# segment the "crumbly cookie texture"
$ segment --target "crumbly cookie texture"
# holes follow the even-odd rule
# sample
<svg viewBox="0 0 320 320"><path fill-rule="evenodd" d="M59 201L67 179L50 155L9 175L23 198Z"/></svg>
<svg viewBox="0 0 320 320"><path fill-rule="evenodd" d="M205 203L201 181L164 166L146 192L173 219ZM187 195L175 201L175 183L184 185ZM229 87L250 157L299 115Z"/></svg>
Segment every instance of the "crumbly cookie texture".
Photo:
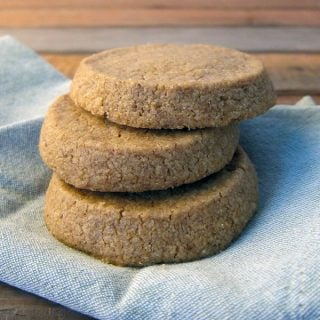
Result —
<svg viewBox="0 0 320 320"><path fill-rule="evenodd" d="M81 250L107 262L118 265L141 266L159 263L167 263L188 261L211 255L220 251L228 246L232 240L239 235L256 209L258 196L256 173L254 168L244 151L239 147L232 161L221 171L195 183L164 191L125 194L119 193L101 193L79 190L65 183L53 174L46 196L45 211L45 219L48 229L56 238L69 246Z"/></svg>
<svg viewBox="0 0 320 320"><path fill-rule="evenodd" d="M225 126L235 121L251 118L263 113L275 104L275 93L271 82L261 62L253 56L231 49L208 45L178 45L170 44L156 45L152 44L109 50L90 56L82 61L74 77L71 87L71 97L77 105L97 115L104 115L110 120L119 124L142 128L199 128L219 126Z"/></svg>
<svg viewBox="0 0 320 320"><path fill-rule="evenodd" d="M59 177L68 183L80 188L98 191L121 192L128 191L133 192L164 189L196 181L222 169L232 158L237 146L239 138L239 129L237 125L231 125L226 127L191 130L157 130L129 128L106 121L101 117L94 116L88 112L76 106L68 96L62 96L55 101L47 113L40 135L40 152L43 159L48 166L56 172Z"/></svg>

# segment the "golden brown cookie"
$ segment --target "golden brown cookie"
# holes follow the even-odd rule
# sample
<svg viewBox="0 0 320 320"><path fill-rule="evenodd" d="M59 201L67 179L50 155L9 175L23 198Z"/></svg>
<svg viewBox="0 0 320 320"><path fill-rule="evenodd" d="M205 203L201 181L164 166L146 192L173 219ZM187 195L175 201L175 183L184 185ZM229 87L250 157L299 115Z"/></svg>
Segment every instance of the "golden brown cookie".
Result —
<svg viewBox="0 0 320 320"><path fill-rule="evenodd" d="M79 188L101 191L120 192L126 191L135 192L149 190L165 189L196 181L219 170L231 160L239 140L239 129L235 124L227 127L192 130L159 130L137 129L116 125L75 106L69 96L62 96L55 101L48 111L41 131L40 142L40 153L46 164L56 172L61 179Z"/></svg>
<svg viewBox="0 0 320 320"><path fill-rule="evenodd" d="M258 195L256 174L253 165L243 150L239 147L232 161L221 171L195 183L163 191L127 194L123 193L101 193L79 190L65 183L53 174L46 196L45 218L48 229L56 238L69 246L79 249L105 261L119 265L140 266L158 263L165 263L189 261L214 254L228 246L232 240L239 235L256 209Z"/></svg>
<svg viewBox="0 0 320 320"><path fill-rule="evenodd" d="M231 49L208 45L180 45L168 44L158 45L152 44L109 50L90 56L82 61L73 79L70 96L78 105L96 115L104 115L113 122L133 127L146 128L200 128L216 126L225 126L235 121L251 118L263 113L275 104L275 93L271 82L261 62L253 56Z"/></svg>

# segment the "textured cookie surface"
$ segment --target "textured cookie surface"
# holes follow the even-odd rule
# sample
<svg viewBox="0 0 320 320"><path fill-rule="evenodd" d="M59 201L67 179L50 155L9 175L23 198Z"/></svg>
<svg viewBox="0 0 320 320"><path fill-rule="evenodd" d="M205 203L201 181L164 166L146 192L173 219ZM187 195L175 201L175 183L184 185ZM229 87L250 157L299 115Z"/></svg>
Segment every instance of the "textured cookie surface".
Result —
<svg viewBox="0 0 320 320"><path fill-rule="evenodd" d="M65 181L79 188L101 191L129 191L133 192L151 190L165 189L179 185L193 182L221 169L224 165L230 161L237 147L239 136L239 129L237 125L231 125L227 127L190 130L159 130L137 129L121 126L106 121L101 117L97 117L74 105L69 96L62 96L53 103L47 114L41 131L40 142L40 153L45 162Z"/></svg>
<svg viewBox="0 0 320 320"><path fill-rule="evenodd" d="M144 45L126 48L120 48L106 51L90 56L82 61L74 77L71 88L71 97L78 105L94 114L104 115L114 122L134 127L151 128L199 128L215 126L225 126L232 122L253 117L262 113L275 104L275 94L270 80L261 62L253 56L231 49L207 45L183 45L166 44L162 45Z"/></svg>
<svg viewBox="0 0 320 320"><path fill-rule="evenodd" d="M128 194L118 193L101 193L79 190L65 183L53 174L46 196L45 218L48 229L58 239L68 245L88 253L107 262L119 265L139 266L157 263L164 263L188 261L214 254L225 248L233 239L239 235L256 209L258 196L256 174L253 166L243 150L239 148L230 164L221 171L193 184L187 185L164 191Z"/></svg>

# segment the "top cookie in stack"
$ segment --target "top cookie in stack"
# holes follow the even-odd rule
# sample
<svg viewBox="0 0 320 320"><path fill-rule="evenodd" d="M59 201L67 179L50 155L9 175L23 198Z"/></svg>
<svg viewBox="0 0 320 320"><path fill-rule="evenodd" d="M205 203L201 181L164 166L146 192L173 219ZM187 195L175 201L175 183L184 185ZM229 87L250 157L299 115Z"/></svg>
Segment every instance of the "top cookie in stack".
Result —
<svg viewBox="0 0 320 320"><path fill-rule="evenodd" d="M54 172L46 197L45 217L48 228L56 238L69 245L109 262L121 265L140 266L156 263L189 261L218 252L226 247L242 230L256 209L258 196L256 175L252 163L239 145L239 121L256 116L264 112L275 103L275 92L261 62L254 57L231 49L206 45L168 45L146 45L110 50L90 56L82 61L72 82L70 95L62 96L55 101L48 111L41 131L40 152L43 159Z"/></svg>
<svg viewBox="0 0 320 320"><path fill-rule="evenodd" d="M127 48L122 48L106 51L89 57L83 60L73 80L70 95L74 102L79 106L97 115L104 115L110 120L116 123L133 127L160 129L200 128L225 126L233 122L257 116L275 104L275 94L271 83L261 62L253 56L235 50L209 45L182 45L166 44L164 45L145 45Z"/></svg>

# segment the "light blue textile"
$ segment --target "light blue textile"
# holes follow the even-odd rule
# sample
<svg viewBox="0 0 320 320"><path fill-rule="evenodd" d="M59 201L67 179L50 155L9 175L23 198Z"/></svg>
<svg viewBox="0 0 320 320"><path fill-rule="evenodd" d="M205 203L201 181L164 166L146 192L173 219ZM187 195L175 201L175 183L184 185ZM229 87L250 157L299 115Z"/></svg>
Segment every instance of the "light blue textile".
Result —
<svg viewBox="0 0 320 320"><path fill-rule="evenodd" d="M50 174L39 158L37 144L42 119L34 116L42 115L53 97L68 90L68 81L29 50L11 38L7 37L0 40L0 109L2 126L0 126L0 280L49 299L86 314L103 319L320 319L320 108L313 106L277 106L265 115L243 123L241 143L256 166L260 182L261 198L259 210L239 239L225 251L213 257L190 263L154 266L138 269L118 267L101 263L97 260L67 247L55 240L46 230L42 215L45 191Z"/></svg>

